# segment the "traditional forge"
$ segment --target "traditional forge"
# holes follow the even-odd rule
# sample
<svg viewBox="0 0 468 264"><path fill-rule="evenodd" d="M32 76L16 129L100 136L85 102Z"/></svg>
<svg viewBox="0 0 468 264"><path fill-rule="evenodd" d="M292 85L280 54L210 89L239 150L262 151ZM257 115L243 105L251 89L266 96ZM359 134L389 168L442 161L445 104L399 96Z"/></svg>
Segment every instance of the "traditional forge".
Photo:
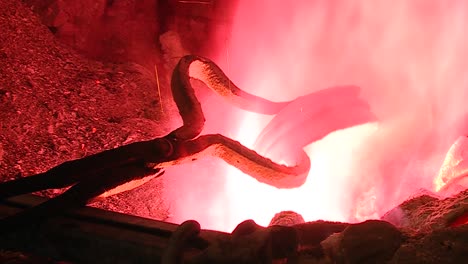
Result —
<svg viewBox="0 0 468 264"><path fill-rule="evenodd" d="M271 100L269 96L233 83L231 74L237 79L240 71L230 68L231 56L226 64L205 43L222 43L224 29L243 25L232 14L237 2L229 6L216 1L101 1L69 5L61 1L26 1L0 0L0 116L2 124L0 135L0 262L15 260L55 262L61 260L79 263L129 263L405 263L459 263L468 260L468 195L466 180L466 139L457 113L450 119L452 130L443 143L427 145L437 132L422 133L425 137L417 144L408 143L410 136L395 137L394 144L416 149L410 156L378 140L369 142L388 148L391 166L379 155L371 162L357 163L364 173L375 173L371 165L378 164L383 178L363 177L336 181L335 186L348 184L350 188L336 189L320 185L322 157L310 150L310 146L346 129L372 123L385 132L393 124L411 126L386 113L366 89L351 85L322 83L326 89L306 89L291 98L298 76L288 76L291 91L281 93L280 100ZM417 155L430 161L437 170L425 168L431 176L414 178L435 185L421 184L423 191L407 187L411 181L391 177L394 165L422 172L419 167L408 165ZM320 188L346 201L337 204L343 208L325 208L332 205ZM434 106L430 119L425 115L418 118L440 121L444 115ZM347 83L361 83L357 70L347 76ZM274 87L259 71L256 84ZM249 113L259 115L257 125L247 121ZM293 18L300 17L300 4L293 4ZM348 168L338 157L330 166ZM312 184L319 185L311 194L306 187ZM249 142L242 137L242 132L255 140ZM322 212L311 215L311 208L319 208ZM316 7L309 6L303 10L318 12ZM235 33L228 38L237 46ZM234 205L245 197L240 209ZM353 149L348 155L362 155ZM242 116L231 113L243 109ZM265 188L279 199L273 200ZM332 10L348 9L333 5ZM245 6L239 3L239 15ZM252 4L249 11L261 7ZM251 206L259 201L262 207Z"/></svg>

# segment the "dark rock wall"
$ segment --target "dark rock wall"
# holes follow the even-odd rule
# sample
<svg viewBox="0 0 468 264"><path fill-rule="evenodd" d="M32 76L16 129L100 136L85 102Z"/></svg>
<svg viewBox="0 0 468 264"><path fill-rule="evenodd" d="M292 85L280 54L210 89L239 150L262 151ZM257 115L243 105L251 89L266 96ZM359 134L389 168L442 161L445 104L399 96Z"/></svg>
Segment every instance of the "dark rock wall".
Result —
<svg viewBox="0 0 468 264"><path fill-rule="evenodd" d="M226 27L230 23L237 0L231 1L210 0L202 1L154 0L90 0L76 1L54 0L24 0L59 40L73 47L94 59L116 62L133 61L143 65L155 63L161 54L160 36L165 33L170 32L177 34L183 48L188 53L194 53L207 55L211 51L210 47L218 42L213 33Z"/></svg>

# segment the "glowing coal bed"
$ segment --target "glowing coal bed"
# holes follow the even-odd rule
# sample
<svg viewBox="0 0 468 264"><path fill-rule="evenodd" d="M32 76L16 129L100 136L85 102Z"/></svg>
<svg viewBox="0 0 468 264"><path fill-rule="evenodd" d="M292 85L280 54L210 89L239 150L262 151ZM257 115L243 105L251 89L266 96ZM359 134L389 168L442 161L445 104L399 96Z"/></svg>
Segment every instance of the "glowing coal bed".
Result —
<svg viewBox="0 0 468 264"><path fill-rule="evenodd" d="M467 131L465 122L468 78L468 67L465 26L468 22L468 3L460 1L342 1L239 1L228 41L222 46L212 48L218 52L213 59L238 86L251 93L276 101L286 101L329 87L340 85L355 85L361 87L361 96L367 101L378 118L377 122L333 132L324 138L305 147L313 165L304 186L293 189L278 189L263 184L216 159L209 158L169 169L165 177L165 196L170 203L171 221L179 223L187 219L196 219L204 228L229 231L245 219L252 219L261 225L268 225L273 216L280 211L291 210L301 214L307 222L319 219L348 222L358 222L368 219L376 219L422 189L434 192L442 187L435 185L437 175L446 154L453 142ZM203 133L219 133L240 141L246 146L255 149L255 141L272 117L237 110L213 95L202 99L202 105L208 122ZM284 126L299 122L298 117L291 116ZM345 116L351 111L344 106L339 110ZM314 118L310 122L331 122ZM438 193L446 197L453 193Z"/></svg>

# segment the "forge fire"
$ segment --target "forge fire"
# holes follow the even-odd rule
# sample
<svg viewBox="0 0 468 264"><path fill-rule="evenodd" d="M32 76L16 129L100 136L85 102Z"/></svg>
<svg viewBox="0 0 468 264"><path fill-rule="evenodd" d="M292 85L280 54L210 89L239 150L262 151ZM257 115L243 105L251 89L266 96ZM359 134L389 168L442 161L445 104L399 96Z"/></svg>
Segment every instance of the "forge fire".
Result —
<svg viewBox="0 0 468 264"><path fill-rule="evenodd" d="M354 222L378 218L408 198L426 191L435 193L441 188L436 186L437 176L450 146L461 136L466 134L466 110L463 103L466 98L466 48L460 44L464 38L462 29L467 17L461 6L430 1L409 3L404 1L371 3L360 1L345 3L314 1L297 1L287 6L256 1L251 3L241 1L236 10L227 43L220 46L213 58L236 84L249 92L277 102L291 100L322 89L339 85L355 85L360 87L363 100L368 102L378 121L334 132L304 148L311 159L311 169L306 183L298 189L281 190L261 184L234 169L226 169L224 164L210 161L177 169L169 186L184 190L182 194L173 194L175 219L179 221L192 217L215 229L232 230L241 220L252 219L265 226L277 212L293 209L309 221L320 219ZM272 117L233 110L224 110L218 100L210 97L204 104L207 114L207 127L204 132L230 135L245 145L281 162L281 156L261 148L256 142L270 128L270 134L296 124L296 129L288 131L293 139L308 137L308 127L320 128L318 122L330 123L339 118L346 118L353 114L353 107L345 102L337 103L334 118L312 117L308 120L300 120L300 111L275 127L268 125ZM183 171L200 171L196 184L211 187L209 192L192 189L194 182L186 180ZM267 144L276 144L276 153L285 153L284 145L288 140L272 137ZM315 102L304 100L302 108ZM446 197L454 194L449 192L437 194ZM213 180L214 175L224 178Z"/></svg>
<svg viewBox="0 0 468 264"><path fill-rule="evenodd" d="M299 0L290 2L261 0L211 1L146 0L86 1L82 3L0 0L0 119L0 200L30 192L52 198L40 206L1 220L0 235L14 227L85 205L177 224L198 235L200 228L232 233L233 238L250 231L267 240L264 230L276 232L275 226L292 226L288 233L311 232L307 223L320 223L320 256L346 258L337 253L362 227L388 231L392 254L404 243L424 243L402 233L465 232L468 215L468 162L468 107L468 50L465 26L468 22L468 1L343 1ZM465 245L457 240L451 247L458 250Z"/></svg>

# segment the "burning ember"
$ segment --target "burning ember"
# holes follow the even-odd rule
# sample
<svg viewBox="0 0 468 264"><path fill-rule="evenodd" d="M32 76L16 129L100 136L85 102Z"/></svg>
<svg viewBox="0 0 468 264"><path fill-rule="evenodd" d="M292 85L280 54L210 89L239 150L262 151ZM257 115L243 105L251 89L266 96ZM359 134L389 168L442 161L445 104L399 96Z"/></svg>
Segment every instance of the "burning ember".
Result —
<svg viewBox="0 0 468 264"><path fill-rule="evenodd" d="M287 4L258 1L241 1L238 7L228 44L220 47L215 61L237 85L251 93L275 101L287 101L329 87L352 84L361 87L364 99L368 102L380 122L337 131L304 148L313 163L306 183L298 189L280 190L260 183L219 161L210 159L172 169L167 178L167 197L171 200L172 220L179 223L187 219L196 219L206 228L230 231L242 220L251 219L262 225L267 225L274 215L280 211L291 210L301 214L306 221L320 219L353 222L378 218L386 212L422 189L437 191L433 183L448 150L458 137L466 133L464 118L466 114L464 107L468 81L464 28L468 18L465 3L426 1L409 2L405 1L377 2L360 1L341 3L322 1L296 1ZM259 151L256 140L273 117L239 111L213 97L207 97L203 104L208 122L203 133L220 133L238 140L246 146ZM345 116L349 110L344 106L339 109ZM293 116L284 125L297 122Z"/></svg>

